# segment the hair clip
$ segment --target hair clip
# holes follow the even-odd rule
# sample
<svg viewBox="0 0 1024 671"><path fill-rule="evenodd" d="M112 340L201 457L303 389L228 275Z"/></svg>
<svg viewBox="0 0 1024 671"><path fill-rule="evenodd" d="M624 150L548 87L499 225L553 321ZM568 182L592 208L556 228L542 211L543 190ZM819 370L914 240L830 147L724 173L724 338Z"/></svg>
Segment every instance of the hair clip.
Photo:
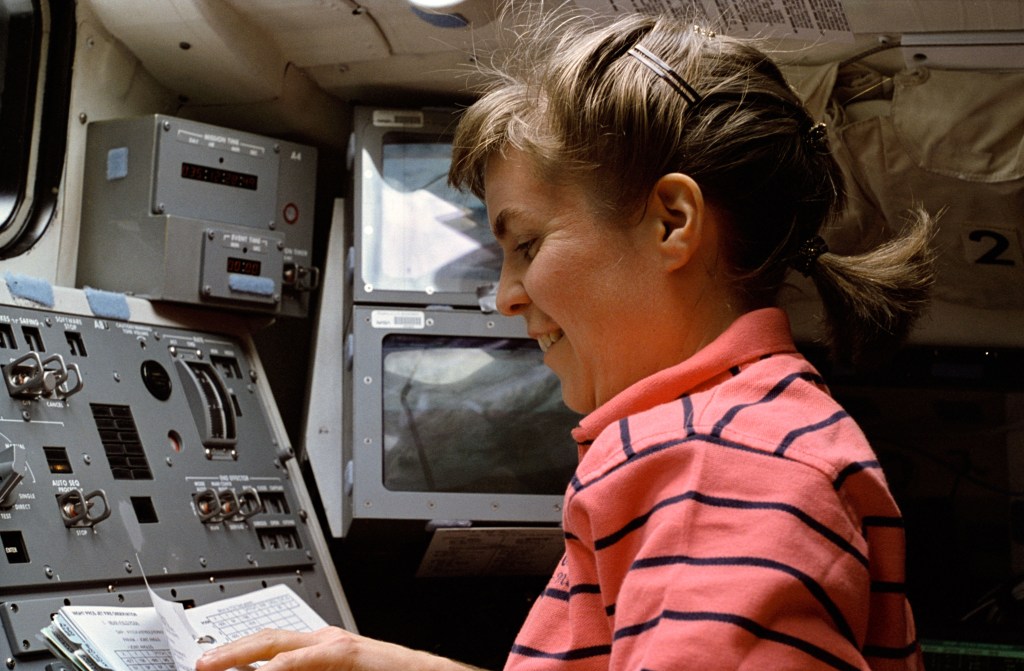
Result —
<svg viewBox="0 0 1024 671"><path fill-rule="evenodd" d="M627 53L635 58L668 84L692 106L698 103L702 99L699 93L680 75L665 62L644 47L635 44Z"/></svg>
<svg viewBox="0 0 1024 671"><path fill-rule="evenodd" d="M811 148L817 152L822 153L829 153L828 138L828 134L827 125L823 122L819 122L814 124L806 131L806 140Z"/></svg>
<svg viewBox="0 0 1024 671"><path fill-rule="evenodd" d="M692 31L707 38L715 38L717 37L716 33L712 30L708 28L701 26L697 24L692 24Z"/></svg>

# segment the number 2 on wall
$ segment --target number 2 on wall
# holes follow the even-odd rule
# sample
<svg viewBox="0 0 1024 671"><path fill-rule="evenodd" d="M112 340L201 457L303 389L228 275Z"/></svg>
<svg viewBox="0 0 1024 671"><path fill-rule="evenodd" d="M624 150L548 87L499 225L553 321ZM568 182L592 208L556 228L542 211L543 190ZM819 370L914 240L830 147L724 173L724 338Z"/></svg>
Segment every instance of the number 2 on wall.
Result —
<svg viewBox="0 0 1024 671"><path fill-rule="evenodd" d="M971 264L1011 267L1020 266L1022 261L1021 247L1017 230L986 228L969 228L965 227L963 231L965 236L964 245L967 259Z"/></svg>
<svg viewBox="0 0 1024 671"><path fill-rule="evenodd" d="M978 264L1006 265L1011 266L1016 265L1013 259L1007 258L1002 256L1010 246L1010 242L1008 238L1001 233L995 231L980 229L970 231L969 239L975 242L980 242L986 239L991 240L991 247L980 256L976 258L974 262Z"/></svg>

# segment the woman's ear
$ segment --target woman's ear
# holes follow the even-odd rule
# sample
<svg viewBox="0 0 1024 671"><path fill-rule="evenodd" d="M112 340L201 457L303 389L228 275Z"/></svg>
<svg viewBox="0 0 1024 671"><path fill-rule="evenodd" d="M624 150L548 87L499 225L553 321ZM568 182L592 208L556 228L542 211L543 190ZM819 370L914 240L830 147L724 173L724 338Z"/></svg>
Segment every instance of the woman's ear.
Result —
<svg viewBox="0 0 1024 671"><path fill-rule="evenodd" d="M659 251L670 270L675 270L687 264L694 255L702 241L705 213L705 205L700 188L690 176L680 173L670 173L661 177L652 189L648 210L658 228L660 236Z"/></svg>

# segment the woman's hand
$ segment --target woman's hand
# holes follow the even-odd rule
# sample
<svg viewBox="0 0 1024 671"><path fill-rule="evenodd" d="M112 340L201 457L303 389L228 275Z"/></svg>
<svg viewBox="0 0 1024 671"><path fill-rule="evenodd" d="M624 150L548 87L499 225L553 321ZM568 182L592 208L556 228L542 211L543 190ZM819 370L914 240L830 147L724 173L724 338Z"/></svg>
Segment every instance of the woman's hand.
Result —
<svg viewBox="0 0 1024 671"><path fill-rule="evenodd" d="M195 671L222 671L260 661L267 661L260 667L260 671L464 671L474 668L432 654L357 635L337 627L326 627L314 632L298 632L268 629L242 638L209 651L198 660Z"/></svg>

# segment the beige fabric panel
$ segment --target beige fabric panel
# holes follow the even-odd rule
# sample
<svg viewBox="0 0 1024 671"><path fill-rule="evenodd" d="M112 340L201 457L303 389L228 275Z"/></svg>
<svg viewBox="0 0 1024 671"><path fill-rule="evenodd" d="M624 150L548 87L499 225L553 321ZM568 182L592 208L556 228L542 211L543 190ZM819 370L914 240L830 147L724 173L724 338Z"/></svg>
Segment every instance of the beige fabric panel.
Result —
<svg viewBox="0 0 1024 671"><path fill-rule="evenodd" d="M936 298L970 306L995 309L1024 308L1024 256L1021 251L1024 212L1024 72L937 71L925 69L896 74L889 83L884 76L874 82L862 72L855 75L864 91L876 91L874 96L845 91L851 100L834 113L836 152L847 173L851 204L838 230L828 231L826 237L834 251L849 253L864 250L898 231L908 209L919 203L932 213L942 213L937 239L940 261Z"/></svg>

